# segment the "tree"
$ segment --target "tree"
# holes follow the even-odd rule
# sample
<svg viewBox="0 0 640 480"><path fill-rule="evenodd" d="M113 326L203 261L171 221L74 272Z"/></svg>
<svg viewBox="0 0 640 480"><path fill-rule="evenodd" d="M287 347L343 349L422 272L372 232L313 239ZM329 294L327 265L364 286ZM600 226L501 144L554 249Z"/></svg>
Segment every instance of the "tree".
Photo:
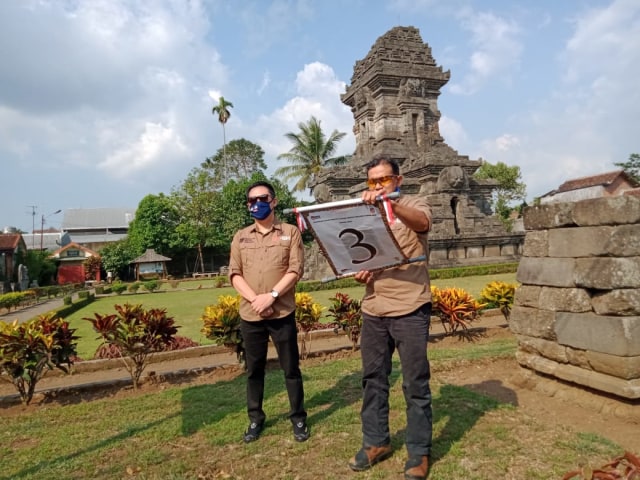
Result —
<svg viewBox="0 0 640 480"><path fill-rule="evenodd" d="M237 140L232 140L226 147L226 149L219 149L214 156L207 158L201 165L202 168L212 171L215 178L220 179L222 187L228 179L239 179L251 177L254 173L266 170L267 166L264 160L264 151L260 146L242 138Z"/></svg>
<svg viewBox="0 0 640 480"><path fill-rule="evenodd" d="M484 162L473 175L478 179L492 179L497 181L499 186L493 191L492 208L495 214L498 215L507 228L511 228L512 224L510 217L511 212L517 207L512 206L513 202L524 202L526 194L526 186L522 181L520 167L517 166L509 167L501 161L494 165L488 162Z"/></svg>
<svg viewBox="0 0 640 480"><path fill-rule="evenodd" d="M149 248L153 248L159 254L165 255L170 252L171 247L179 243L178 236L175 231L179 218L177 209L170 198L161 193L157 195L149 194L139 202L134 220L129 224L128 237L129 243L133 250L139 255Z"/></svg>
<svg viewBox="0 0 640 480"><path fill-rule="evenodd" d="M285 180L298 179L293 189L295 191L303 191L323 168L342 164L346 162L348 157L343 156L333 157L339 142L345 137L346 133L334 130L327 139L322 129L319 120L312 116L307 123L302 122L298 124L300 133L287 132L284 136L293 143L293 147L286 153L279 155L277 159L283 159L288 161L290 165L278 168L274 174L281 177Z"/></svg>
<svg viewBox="0 0 640 480"><path fill-rule="evenodd" d="M226 253L230 251L230 244L235 232L253 222L246 207L246 190L253 183L259 181L267 181L273 185L278 199L278 204L275 209L277 216L284 221L295 222L295 216L288 217L283 214L283 210L292 208L297 204L296 200L285 184L275 178L267 179L261 171L254 173L251 177L229 181L214 199L214 215L216 219L216 227L213 238L210 244Z"/></svg>
<svg viewBox="0 0 640 480"><path fill-rule="evenodd" d="M217 194L215 179L208 170L200 168L194 168L180 186L171 193L172 202L177 212L180 222L176 227L176 232L180 237L182 243L191 247L196 247L198 253L197 260L200 272L204 272L204 262L202 249L205 245L210 245L220 221L214 207Z"/></svg>
<svg viewBox="0 0 640 480"><path fill-rule="evenodd" d="M627 162L622 162L614 163L614 165L623 168L624 171L636 181L640 183L640 154L636 153L631 153Z"/></svg>
<svg viewBox="0 0 640 480"><path fill-rule="evenodd" d="M231 114L228 108L233 108L233 103L226 101L222 95L219 99L219 103L212 108L212 114L218 114L218 119L222 126L223 130L223 164L226 157L226 135L225 126Z"/></svg>
<svg viewBox="0 0 640 480"><path fill-rule="evenodd" d="M131 246L127 238L105 245L99 252L102 260L102 265L105 271L109 271L113 272L114 276L125 280L128 276L130 262L139 255Z"/></svg>

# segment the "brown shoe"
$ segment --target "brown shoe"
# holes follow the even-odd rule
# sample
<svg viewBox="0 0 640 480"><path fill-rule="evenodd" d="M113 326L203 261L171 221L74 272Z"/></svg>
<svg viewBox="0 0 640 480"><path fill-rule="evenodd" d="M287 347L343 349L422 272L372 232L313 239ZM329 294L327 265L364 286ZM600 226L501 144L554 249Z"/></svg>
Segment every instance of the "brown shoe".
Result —
<svg viewBox="0 0 640 480"><path fill-rule="evenodd" d="M390 445L386 445L378 447L373 446L360 449L354 457L349 460L348 464L351 469L355 471L363 471L369 469L374 465L390 457L392 453L392 449Z"/></svg>
<svg viewBox="0 0 640 480"><path fill-rule="evenodd" d="M426 479L429 467L428 458L427 456L417 456L409 458L405 465L405 471L404 476L405 480L424 480Z"/></svg>

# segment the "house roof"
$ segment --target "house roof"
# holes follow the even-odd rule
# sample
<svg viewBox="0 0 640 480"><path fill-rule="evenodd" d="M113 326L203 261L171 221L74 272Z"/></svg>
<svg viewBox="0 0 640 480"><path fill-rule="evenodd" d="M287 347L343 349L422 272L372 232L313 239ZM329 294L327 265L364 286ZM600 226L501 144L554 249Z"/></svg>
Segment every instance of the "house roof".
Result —
<svg viewBox="0 0 640 480"><path fill-rule="evenodd" d="M60 254L65 251L71 249L75 249L80 250L86 253L88 253L92 256L101 257L98 253L91 249L74 242L72 242L54 251L49 257L60 257Z"/></svg>
<svg viewBox="0 0 640 480"><path fill-rule="evenodd" d="M130 263L149 263L170 261L171 258L163 256L157 253L156 253L154 249L147 249L144 254L131 261Z"/></svg>
<svg viewBox="0 0 640 480"><path fill-rule="evenodd" d="M12 251L16 249L20 242L21 238L21 234L0 234L0 251Z"/></svg>
<svg viewBox="0 0 640 480"><path fill-rule="evenodd" d="M553 194L597 186L607 186L611 184L621 176L622 176L634 187L638 186L638 183L623 170L613 171L579 178L566 181L555 190L549 193Z"/></svg>
<svg viewBox="0 0 640 480"><path fill-rule="evenodd" d="M62 225L62 230L69 231L84 229L128 228L130 222L134 219L136 208L94 208L90 209L65 209Z"/></svg>

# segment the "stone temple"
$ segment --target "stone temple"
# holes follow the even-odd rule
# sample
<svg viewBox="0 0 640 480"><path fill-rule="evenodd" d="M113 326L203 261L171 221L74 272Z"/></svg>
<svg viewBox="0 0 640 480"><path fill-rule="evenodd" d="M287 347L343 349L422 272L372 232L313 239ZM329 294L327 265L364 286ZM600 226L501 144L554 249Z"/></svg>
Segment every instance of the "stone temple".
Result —
<svg viewBox="0 0 640 480"><path fill-rule="evenodd" d="M472 160L447 145L439 130L440 113L437 102L440 91L450 78L450 72L437 65L428 44L423 42L418 29L411 27L395 27L379 38L364 59L356 61L351 82L340 99L353 111L356 149L348 164L325 169L316 176L312 185L313 194L319 203L357 197L366 187L366 174L364 166L376 153L388 154L399 162L404 179L402 193L424 195L433 207L433 226L430 235L430 267L438 267L510 262L519 260L525 232L507 232L500 220L492 215L489 202L497 183L492 180L476 180L471 176L482 165L482 160ZM331 274L320 262L314 262L314 255L308 255L308 268L316 271L311 275L317 279L319 274Z"/></svg>

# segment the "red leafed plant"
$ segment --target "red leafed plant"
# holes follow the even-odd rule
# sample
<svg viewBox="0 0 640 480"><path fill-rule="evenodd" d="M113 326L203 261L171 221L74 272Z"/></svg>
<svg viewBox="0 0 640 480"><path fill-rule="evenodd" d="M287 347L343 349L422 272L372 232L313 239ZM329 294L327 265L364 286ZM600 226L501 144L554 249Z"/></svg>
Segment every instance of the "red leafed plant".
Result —
<svg viewBox="0 0 640 480"><path fill-rule="evenodd" d="M574 479L581 480L640 480L640 458L630 452L626 452L600 468L595 469L588 466L566 473L561 480L570 480Z"/></svg>
<svg viewBox="0 0 640 480"><path fill-rule="evenodd" d="M335 318L337 325L335 329L337 334L338 328L346 331L352 343L352 349L355 350L360 336L363 320L360 300L352 299L346 294L340 293L336 293L335 297L331 298L332 305L329 309L329 315Z"/></svg>
<svg viewBox="0 0 640 480"><path fill-rule="evenodd" d="M93 318L84 318L84 320L90 321L94 329L100 336L106 344L116 347L123 362L132 379L134 389L138 388L140 378L153 353L165 350L165 346L173 341L178 328L173 318L166 315L166 309L152 309L146 310L140 305L132 305L128 304L114 306L118 314L103 315L95 313Z"/></svg>

